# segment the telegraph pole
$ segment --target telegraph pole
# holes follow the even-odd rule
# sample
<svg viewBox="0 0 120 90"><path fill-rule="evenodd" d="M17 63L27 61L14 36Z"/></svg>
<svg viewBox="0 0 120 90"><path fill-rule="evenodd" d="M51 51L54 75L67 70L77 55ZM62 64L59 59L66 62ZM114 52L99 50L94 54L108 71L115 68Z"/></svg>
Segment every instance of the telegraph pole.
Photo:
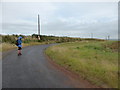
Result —
<svg viewBox="0 0 120 90"><path fill-rule="evenodd" d="M108 37L108 40L110 40L110 34Z"/></svg>
<svg viewBox="0 0 120 90"><path fill-rule="evenodd" d="M40 24L39 17L39 13L38 15L38 40L40 40Z"/></svg>

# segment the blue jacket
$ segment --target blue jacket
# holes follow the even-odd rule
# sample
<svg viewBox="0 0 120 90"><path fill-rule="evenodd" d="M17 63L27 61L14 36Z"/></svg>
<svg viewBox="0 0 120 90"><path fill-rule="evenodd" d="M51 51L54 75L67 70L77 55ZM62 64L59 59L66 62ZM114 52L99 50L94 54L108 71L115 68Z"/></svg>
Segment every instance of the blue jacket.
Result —
<svg viewBox="0 0 120 90"><path fill-rule="evenodd" d="M21 41L22 37L18 37L18 45L19 43L18 47L22 47L22 39Z"/></svg>

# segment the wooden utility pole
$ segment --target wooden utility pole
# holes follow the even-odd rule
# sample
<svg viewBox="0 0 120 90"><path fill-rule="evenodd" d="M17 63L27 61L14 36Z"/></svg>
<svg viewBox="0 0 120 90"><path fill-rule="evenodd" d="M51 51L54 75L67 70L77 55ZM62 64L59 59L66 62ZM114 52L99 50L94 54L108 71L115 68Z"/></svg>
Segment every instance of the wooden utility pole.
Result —
<svg viewBox="0 0 120 90"><path fill-rule="evenodd" d="M39 17L39 13L38 15L38 40L40 40L40 24Z"/></svg>
<svg viewBox="0 0 120 90"><path fill-rule="evenodd" d="M108 40L110 40L110 34L108 37Z"/></svg>

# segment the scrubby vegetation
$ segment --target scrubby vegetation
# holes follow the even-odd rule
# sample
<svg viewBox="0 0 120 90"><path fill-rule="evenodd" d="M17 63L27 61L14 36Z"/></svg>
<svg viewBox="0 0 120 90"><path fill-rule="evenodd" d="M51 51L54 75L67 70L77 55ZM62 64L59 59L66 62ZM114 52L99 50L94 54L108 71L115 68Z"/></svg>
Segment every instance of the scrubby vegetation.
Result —
<svg viewBox="0 0 120 90"><path fill-rule="evenodd" d="M0 45L2 49L0 49L1 52L2 50L5 51L11 49L16 48L15 44L18 37L21 36L23 37L22 42L23 42L23 46L36 45L42 44L57 43L69 42L73 42L74 40L74 42L78 41L89 40L96 40L100 41L98 40L102 41L99 39L88 39L90 38L86 39L77 38L63 37L52 36L48 36L42 35L40 36L41 40L38 40L38 35L36 34L31 35L27 36L23 35L18 35L12 34L14 35L0 35L1 39L0 37L0 41L2 45Z"/></svg>
<svg viewBox="0 0 120 90"><path fill-rule="evenodd" d="M89 40L93 41L91 40L104 41L100 39L96 39L86 38L85 39L77 38L63 37L52 36L48 36L42 35L40 36L41 40L39 40L37 39L38 35L36 34L31 35L31 36L20 35L16 35L12 34L14 35L2 35L2 42L5 43L5 42L8 43L14 44L18 37L18 36L22 36L23 37L22 41L23 39L23 43L36 42L41 42L48 41L46 42L53 41L57 43L70 42L75 41L73 42L78 41Z"/></svg>
<svg viewBox="0 0 120 90"><path fill-rule="evenodd" d="M53 46L47 49L46 52L46 53L53 61L67 69L79 75L85 79L86 79L92 82L92 83L102 87L111 88L118 88L118 52L119 46L118 48L118 43L120 43L120 42L114 41L83 41L81 42L72 42L64 43L59 45Z"/></svg>

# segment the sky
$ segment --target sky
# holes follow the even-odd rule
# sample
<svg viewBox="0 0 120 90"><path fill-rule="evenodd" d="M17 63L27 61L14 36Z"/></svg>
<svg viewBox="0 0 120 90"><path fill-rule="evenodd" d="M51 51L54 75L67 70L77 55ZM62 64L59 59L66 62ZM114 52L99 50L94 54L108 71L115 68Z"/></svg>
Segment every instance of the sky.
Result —
<svg viewBox="0 0 120 90"><path fill-rule="evenodd" d="M37 18L39 13L40 17L41 31L40 30L41 35L46 35L63 36L74 37L87 38L91 38L91 36L92 34L94 38L99 38L104 39L108 36L113 39L117 39L118 37L118 3L116 2L2 2L0 5L2 4L2 22L0 22L2 26L2 33L0 34L18 34L31 35L35 33L35 34L39 33L37 31ZM1 10L1 6L0 8Z"/></svg>

